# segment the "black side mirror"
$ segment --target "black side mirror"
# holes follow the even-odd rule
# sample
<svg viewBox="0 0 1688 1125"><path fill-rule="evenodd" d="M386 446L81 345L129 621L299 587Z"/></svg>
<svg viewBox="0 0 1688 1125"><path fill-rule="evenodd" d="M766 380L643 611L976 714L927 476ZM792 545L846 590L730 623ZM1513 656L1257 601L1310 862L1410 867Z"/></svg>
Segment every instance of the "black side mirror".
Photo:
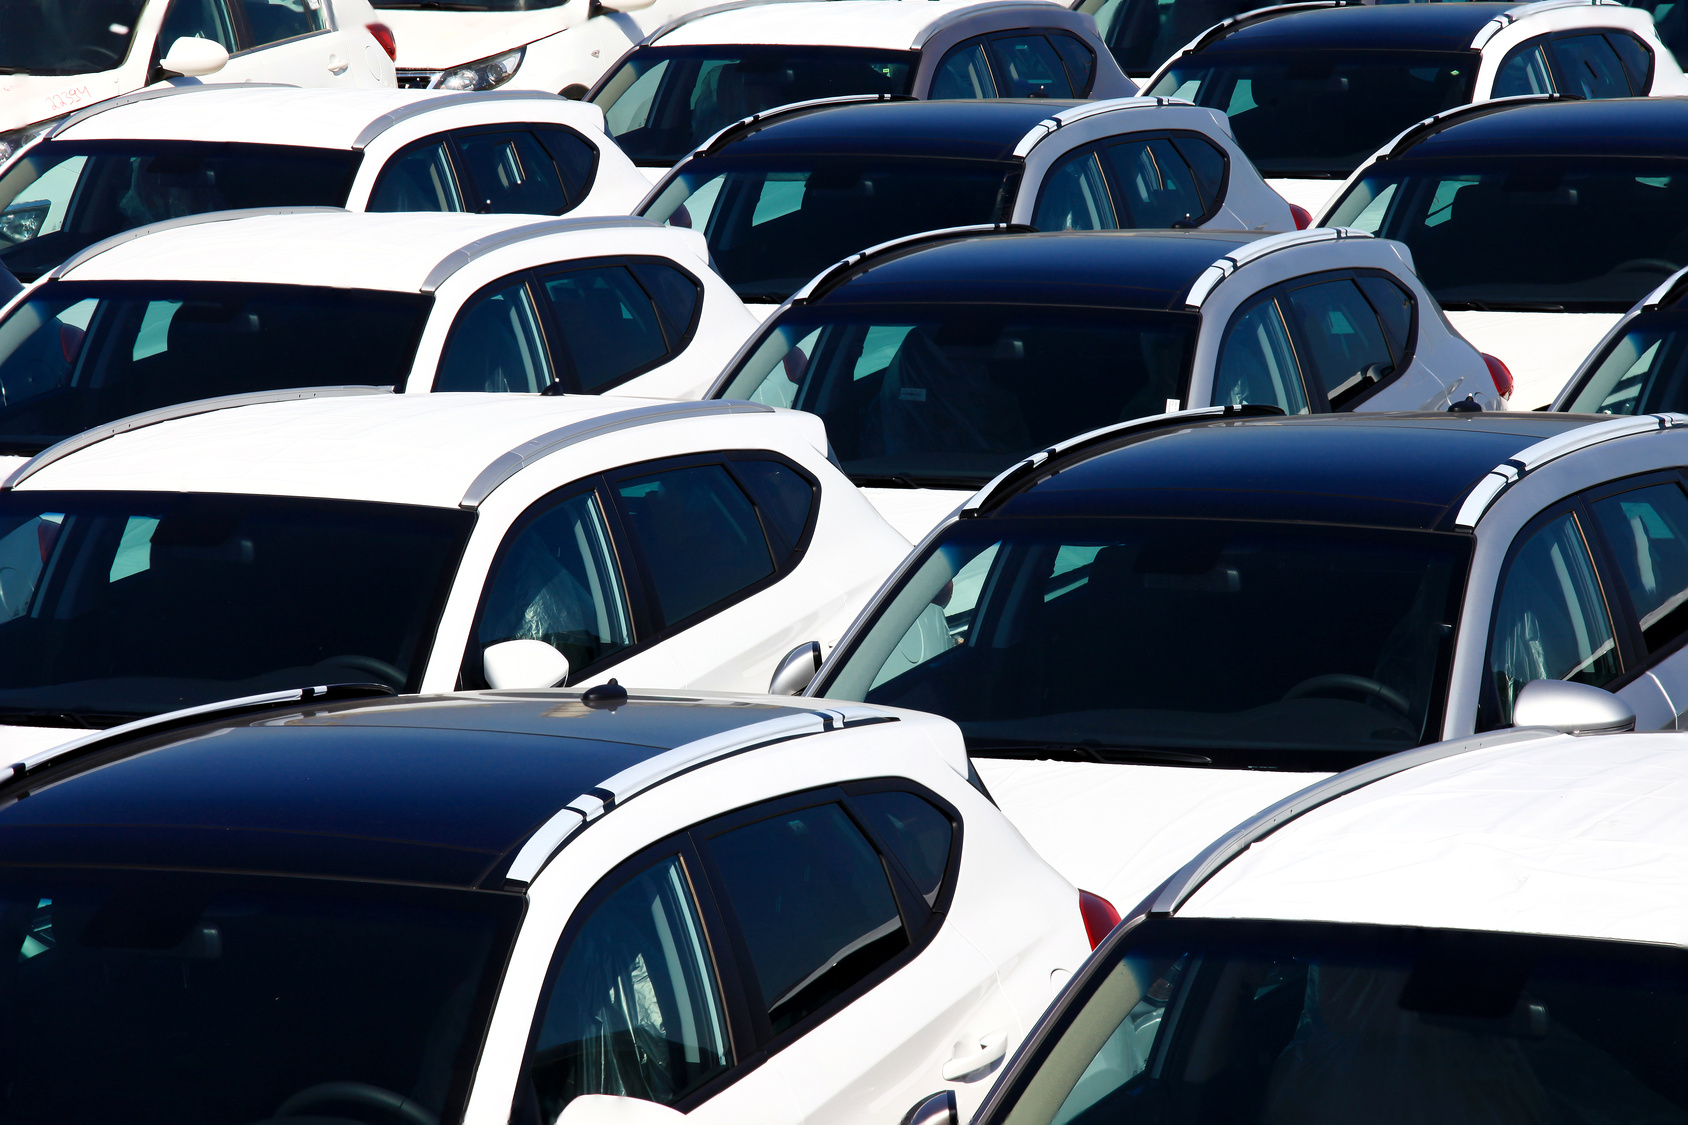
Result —
<svg viewBox="0 0 1688 1125"><path fill-rule="evenodd" d="M584 100L589 91L588 87L581 83L572 83L561 90L559 95L565 99L579 101Z"/></svg>

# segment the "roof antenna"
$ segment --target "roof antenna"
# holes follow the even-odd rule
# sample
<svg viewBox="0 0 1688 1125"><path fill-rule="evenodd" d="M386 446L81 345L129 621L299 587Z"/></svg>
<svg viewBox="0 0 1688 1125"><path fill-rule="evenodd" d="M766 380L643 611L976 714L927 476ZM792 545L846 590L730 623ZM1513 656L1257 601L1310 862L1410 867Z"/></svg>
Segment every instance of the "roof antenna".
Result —
<svg viewBox="0 0 1688 1125"><path fill-rule="evenodd" d="M628 702L628 693L626 688L618 683L617 679L612 677L607 683L588 688L581 695L581 703L588 707L613 711Z"/></svg>
<svg viewBox="0 0 1688 1125"><path fill-rule="evenodd" d="M1464 400L1450 403L1447 408L1447 412L1460 413L1466 413L1483 412L1483 407L1475 399L1473 394L1468 394Z"/></svg>

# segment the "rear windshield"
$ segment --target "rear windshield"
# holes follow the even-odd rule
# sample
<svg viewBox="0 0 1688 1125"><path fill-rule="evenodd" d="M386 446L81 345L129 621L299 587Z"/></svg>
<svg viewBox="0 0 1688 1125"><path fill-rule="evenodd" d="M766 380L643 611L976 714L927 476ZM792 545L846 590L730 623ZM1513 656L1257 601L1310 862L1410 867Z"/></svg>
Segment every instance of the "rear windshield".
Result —
<svg viewBox="0 0 1688 1125"><path fill-rule="evenodd" d="M1359 181L1337 202L1326 225L1355 227L1408 244L1420 277L1446 310L1624 312L1688 261L1688 163L1677 159L1606 159L1557 156L1382 164Z"/></svg>
<svg viewBox="0 0 1688 1125"><path fill-rule="evenodd" d="M824 418L834 454L855 483L866 486L978 488L1017 459L1077 433L1166 410L1181 400L1200 317L1182 313L1001 305L820 306L788 309L718 395L808 411Z"/></svg>
<svg viewBox="0 0 1688 1125"><path fill-rule="evenodd" d="M0 0L0 74L46 75L72 75L110 71L120 66L127 56L145 0ZM45 104L37 113L44 118L52 113Z"/></svg>
<svg viewBox="0 0 1688 1125"><path fill-rule="evenodd" d="M856 252L889 240L925 231L997 221L1017 184L1020 163L954 159L936 160L817 156L769 158L708 158L693 160L644 211L644 217L705 232L715 267L745 302L780 303L822 270Z"/></svg>
<svg viewBox="0 0 1688 1125"><path fill-rule="evenodd" d="M1208 51L1189 56L1173 65L1149 93L1184 98L1227 114L1239 145L1265 177L1345 178L1395 135L1420 120L1469 101L1480 56L1475 52L1318 51L1261 53L1234 51Z"/></svg>
<svg viewBox="0 0 1688 1125"><path fill-rule="evenodd" d="M1626 415L1688 411L1688 311L1674 309L1641 314L1629 322L1623 334L1607 345L1567 404L1567 411Z"/></svg>
<svg viewBox="0 0 1688 1125"><path fill-rule="evenodd" d="M418 295L294 286L147 282L49 282L0 322L0 453L31 455L65 437L137 412L210 397L301 386L346 384L403 385L432 299Z"/></svg>
<svg viewBox="0 0 1688 1125"><path fill-rule="evenodd" d="M849 95L907 95L918 52L857 49L840 47L712 45L692 47L641 46L599 89L592 99L605 111L607 130L632 160L654 164L673 164L685 158L719 130L757 112L801 101Z"/></svg>
<svg viewBox="0 0 1688 1125"><path fill-rule="evenodd" d="M0 261L22 280L33 280L87 246L115 234L155 222L214 211L273 206L344 206L362 153L286 146L201 142L120 141L100 142L47 141L37 146L0 176Z"/></svg>

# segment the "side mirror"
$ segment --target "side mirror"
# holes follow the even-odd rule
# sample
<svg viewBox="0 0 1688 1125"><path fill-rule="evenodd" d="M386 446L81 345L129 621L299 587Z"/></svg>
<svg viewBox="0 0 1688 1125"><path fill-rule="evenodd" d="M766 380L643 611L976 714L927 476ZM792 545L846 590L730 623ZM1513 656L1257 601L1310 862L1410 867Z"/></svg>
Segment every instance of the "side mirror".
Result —
<svg viewBox="0 0 1688 1125"><path fill-rule="evenodd" d="M902 1125L958 1125L958 1109L954 1091L946 1090L922 1099L903 1118Z"/></svg>
<svg viewBox="0 0 1688 1125"><path fill-rule="evenodd" d="M581 101L585 99L590 90L584 83L572 83L562 89L559 96L567 100Z"/></svg>
<svg viewBox="0 0 1688 1125"><path fill-rule="evenodd" d="M567 678L571 667L566 656L545 642L531 639L522 639L494 643L483 651L483 669L489 685L495 689L543 689L557 686Z"/></svg>
<svg viewBox="0 0 1688 1125"><path fill-rule="evenodd" d="M1545 727L1571 734L1600 734L1630 731L1635 727L1636 717L1633 709L1615 694L1590 685L1558 680L1539 679L1525 683L1513 703L1513 725L1520 727Z"/></svg>
<svg viewBox="0 0 1688 1125"><path fill-rule="evenodd" d="M172 44L167 55L159 60L160 69L189 77L200 77L212 74L224 68L230 60L229 52L217 42L200 37L180 37Z"/></svg>
<svg viewBox="0 0 1688 1125"><path fill-rule="evenodd" d="M622 1096L589 1094L577 1096L569 1102L557 1119L556 1125L680 1125L686 1120L685 1115L669 1107L645 1100Z"/></svg>
<svg viewBox="0 0 1688 1125"><path fill-rule="evenodd" d="M795 696L801 694L813 679L822 662L820 645L816 642L806 642L790 651L779 663L771 678L768 690L769 694Z"/></svg>

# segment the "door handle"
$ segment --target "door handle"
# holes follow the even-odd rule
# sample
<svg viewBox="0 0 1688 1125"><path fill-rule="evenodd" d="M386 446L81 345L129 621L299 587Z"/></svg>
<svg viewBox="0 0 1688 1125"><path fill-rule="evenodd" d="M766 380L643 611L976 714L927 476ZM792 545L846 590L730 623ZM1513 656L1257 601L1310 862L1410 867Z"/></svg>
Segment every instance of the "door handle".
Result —
<svg viewBox="0 0 1688 1125"><path fill-rule="evenodd" d="M941 1075L946 1081L962 1080L999 1062L1006 1054L1008 1036L1006 1032L996 1031L979 1037L971 1042L959 1045L958 1049L968 1050L966 1054L953 1057L942 1066Z"/></svg>
<svg viewBox="0 0 1688 1125"><path fill-rule="evenodd" d="M328 70L333 74L338 75L343 73L349 68L349 62L345 59L337 52L331 52L328 58Z"/></svg>

